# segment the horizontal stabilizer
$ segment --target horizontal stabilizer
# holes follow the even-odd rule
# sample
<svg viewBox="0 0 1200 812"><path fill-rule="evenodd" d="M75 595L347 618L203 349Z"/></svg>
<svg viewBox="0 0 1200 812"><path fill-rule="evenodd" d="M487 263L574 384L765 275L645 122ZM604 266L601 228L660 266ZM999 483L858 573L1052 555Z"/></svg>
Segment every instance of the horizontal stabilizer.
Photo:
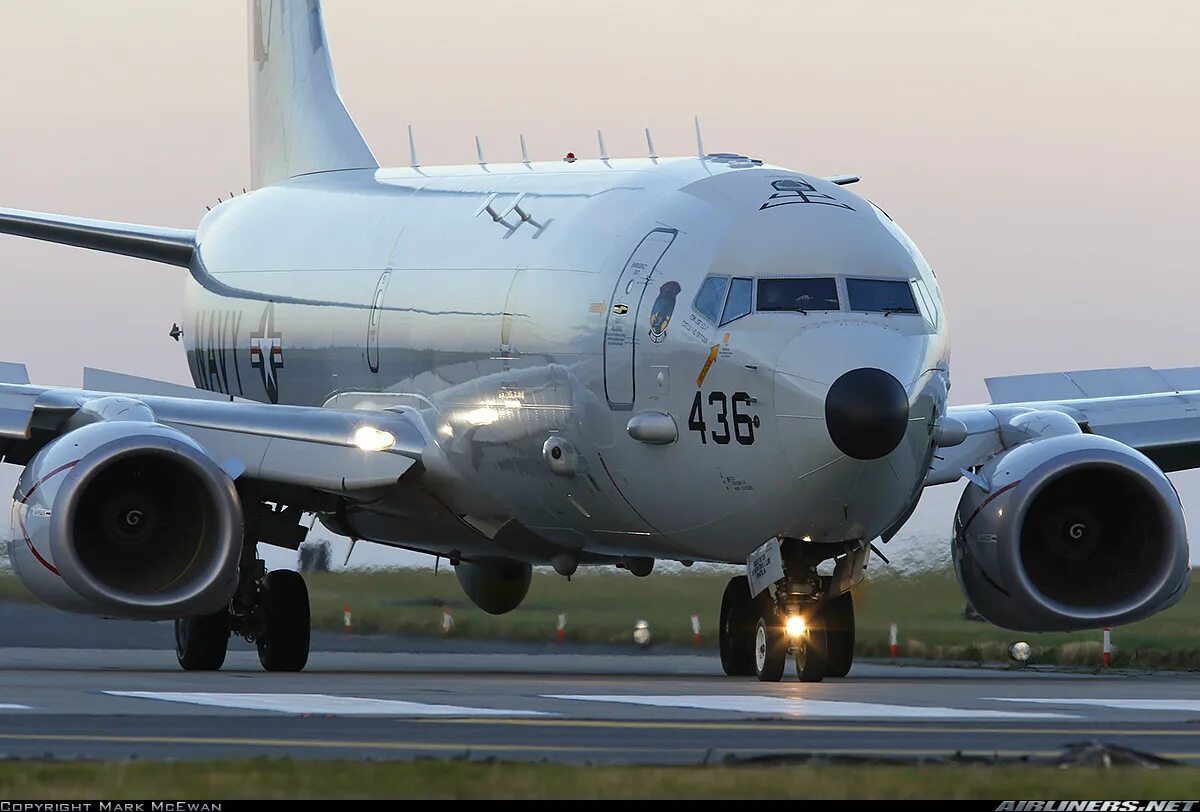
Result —
<svg viewBox="0 0 1200 812"><path fill-rule="evenodd" d="M0 362L0 383L23 384L29 384L30 382L26 366L24 364L8 362Z"/></svg>
<svg viewBox="0 0 1200 812"><path fill-rule="evenodd" d="M1148 367L1125 368L1045 373L989 378L985 380L992 402L996 404L1072 400L1200 390L1200 367L1158 370Z"/></svg>
<svg viewBox="0 0 1200 812"><path fill-rule="evenodd" d="M186 267L190 264L195 245L195 231L157 227L110 221L97 220L13 209L0 208L0 234L9 234Z"/></svg>
<svg viewBox="0 0 1200 812"><path fill-rule="evenodd" d="M119 392L123 394L174 397L226 402L236 399L231 396L211 391L198 389L184 385L88 367L84 367L83 376L83 389L94 391Z"/></svg>

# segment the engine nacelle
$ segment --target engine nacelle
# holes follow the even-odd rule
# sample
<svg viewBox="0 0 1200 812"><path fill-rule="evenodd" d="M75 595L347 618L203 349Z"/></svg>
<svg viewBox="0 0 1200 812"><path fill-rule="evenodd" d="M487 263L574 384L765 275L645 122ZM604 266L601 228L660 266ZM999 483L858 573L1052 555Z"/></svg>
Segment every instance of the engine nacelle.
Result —
<svg viewBox="0 0 1200 812"><path fill-rule="evenodd" d="M1189 554L1183 510L1177 493L1165 474L1143 454L1112 439L1078 432L1026 442L995 458L978 473L986 488L973 480L963 493L956 512L953 556L959 583L971 603L990 623L1021 631L1077 630L1123 624L1142 619L1180 601L1189 582Z"/></svg>
<svg viewBox="0 0 1200 812"><path fill-rule="evenodd" d="M193 440L173 428L150 421L92 422L68 432L43 447L26 466L14 493L9 550L15 571L33 595L53 606L75 612L145 619L167 619L209 613L228 603L236 587L242 536L242 511L232 480Z"/></svg>
<svg viewBox="0 0 1200 812"><path fill-rule="evenodd" d="M460 561L455 568L456 575L463 590L475 605L486 612L496 615L503 614L517 608L526 596L531 583L532 569L530 564L512 559L498 558L478 558L471 561Z"/></svg>

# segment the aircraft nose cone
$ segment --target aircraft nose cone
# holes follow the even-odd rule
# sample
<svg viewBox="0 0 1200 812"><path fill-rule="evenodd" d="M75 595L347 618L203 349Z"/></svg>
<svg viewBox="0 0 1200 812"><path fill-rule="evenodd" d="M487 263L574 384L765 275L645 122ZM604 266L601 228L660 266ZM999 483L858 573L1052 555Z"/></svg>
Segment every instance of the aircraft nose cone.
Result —
<svg viewBox="0 0 1200 812"><path fill-rule="evenodd" d="M878 459L887 455L897 447L905 433L909 416L908 396L900 382L886 371L874 368L860 368L844 373L829 388L825 401L825 420L830 437L839 450L850 457L862 460Z"/></svg>

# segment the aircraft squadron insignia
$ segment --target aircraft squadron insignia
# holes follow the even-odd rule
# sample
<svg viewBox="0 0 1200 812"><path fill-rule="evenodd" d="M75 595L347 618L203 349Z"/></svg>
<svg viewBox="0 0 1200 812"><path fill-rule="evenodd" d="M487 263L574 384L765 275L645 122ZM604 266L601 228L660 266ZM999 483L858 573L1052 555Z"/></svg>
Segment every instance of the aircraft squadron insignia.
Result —
<svg viewBox="0 0 1200 812"><path fill-rule="evenodd" d="M662 285L651 310L649 335L653 343L662 343L665 339L668 327L675 307L677 294L681 291L681 286L676 281L668 281Z"/></svg>
<svg viewBox="0 0 1200 812"><path fill-rule="evenodd" d="M776 191L761 205L759 211L788 204L813 204L837 207L854 211L853 207L836 199L830 195L818 191L816 187L805 181L798 179L782 179L771 182L771 186Z"/></svg>

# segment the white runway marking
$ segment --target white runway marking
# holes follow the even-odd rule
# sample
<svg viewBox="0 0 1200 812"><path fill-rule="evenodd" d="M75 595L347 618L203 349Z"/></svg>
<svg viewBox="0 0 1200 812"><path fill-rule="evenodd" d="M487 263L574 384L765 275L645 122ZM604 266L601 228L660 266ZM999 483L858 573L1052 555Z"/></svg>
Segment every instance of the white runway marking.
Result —
<svg viewBox="0 0 1200 812"><path fill-rule="evenodd" d="M1007 711L900 705L753 695L547 695L543 698L583 701L621 703L669 708L689 708L757 714L768 714L807 718L849 718L984 719L1058 719L1079 718L1072 714Z"/></svg>
<svg viewBox="0 0 1200 812"><path fill-rule="evenodd" d="M123 697L148 699L224 708L270 711L293 714L396 716L532 716L555 715L536 711L470 707L370 698L350 697L321 694L168 692L135 691L103 691L107 695Z"/></svg>
<svg viewBox="0 0 1200 812"><path fill-rule="evenodd" d="M1092 706L1132 710L1184 711L1200 712L1200 700L1178 699L1134 699L1044 698L990 697L985 699L992 701L1052 705Z"/></svg>
<svg viewBox="0 0 1200 812"><path fill-rule="evenodd" d="M10 704L0 703L0 711L21 710L33 710L32 706L20 704Z"/></svg>

